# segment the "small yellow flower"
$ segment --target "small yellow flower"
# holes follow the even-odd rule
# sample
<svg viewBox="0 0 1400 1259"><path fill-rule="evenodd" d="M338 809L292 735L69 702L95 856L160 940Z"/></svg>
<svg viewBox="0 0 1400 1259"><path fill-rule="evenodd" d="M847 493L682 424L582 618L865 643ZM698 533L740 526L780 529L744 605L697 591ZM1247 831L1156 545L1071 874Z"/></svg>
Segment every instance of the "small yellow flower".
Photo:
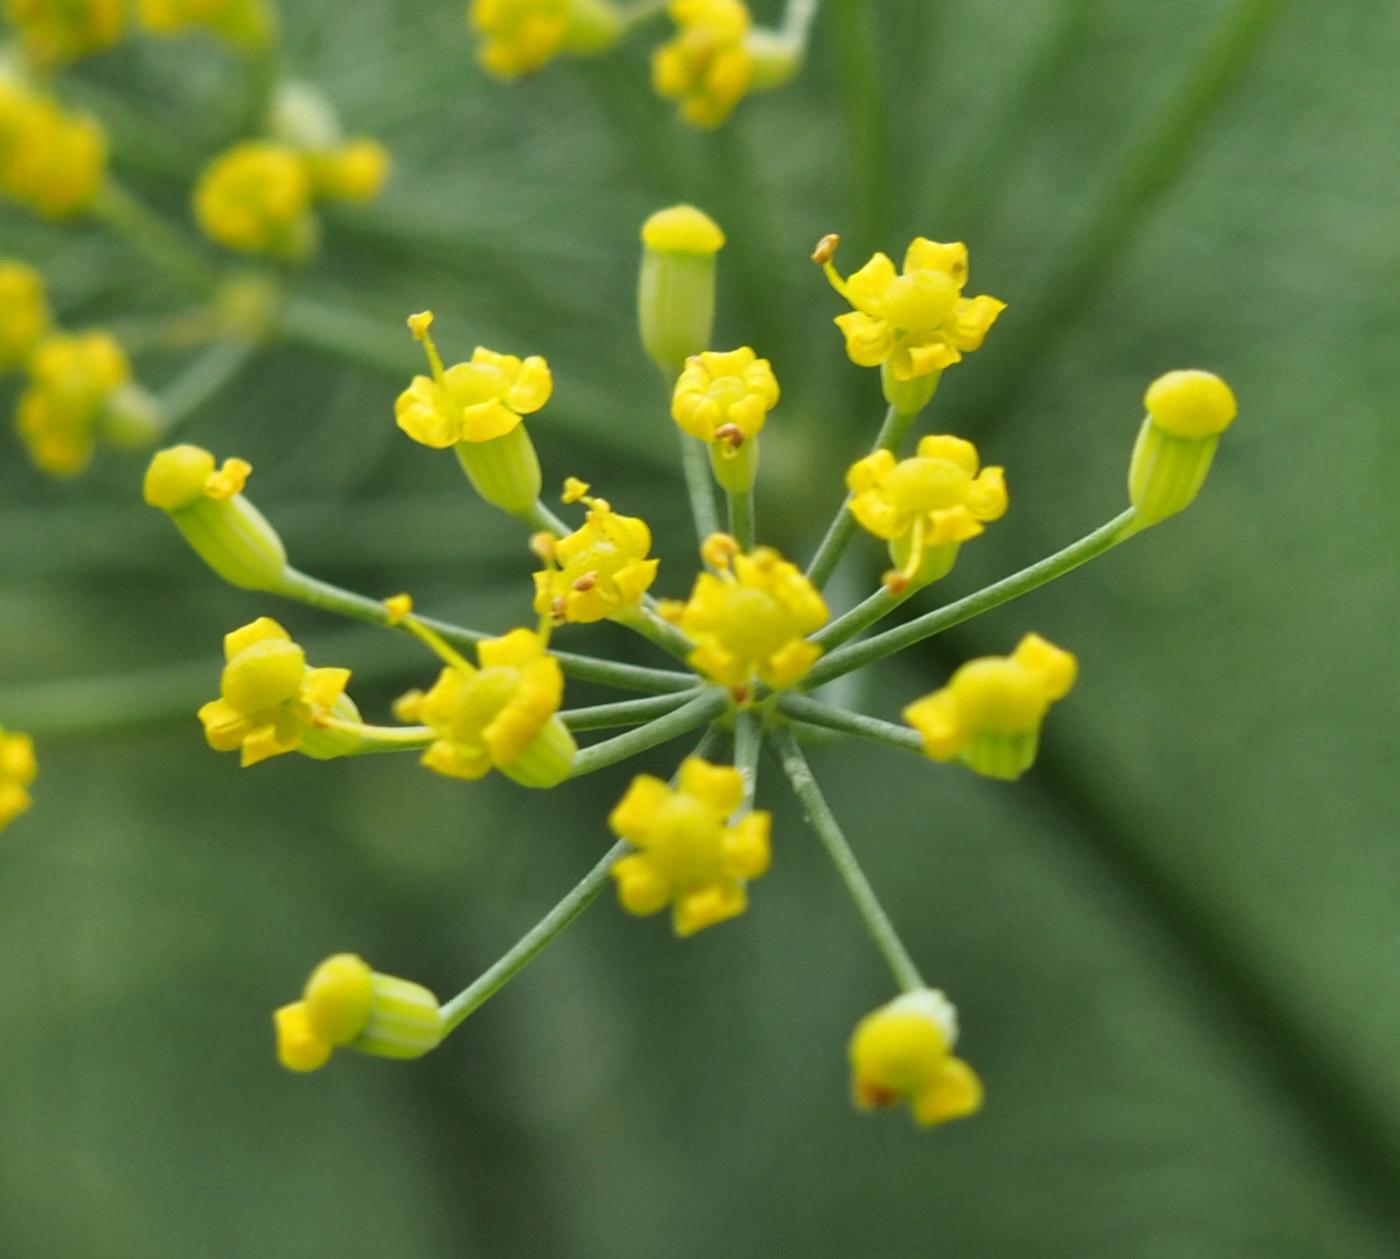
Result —
<svg viewBox="0 0 1400 1259"><path fill-rule="evenodd" d="M35 465L52 475L65 476L77 474L88 464L95 448L99 423L113 399L129 379L130 365L123 351L111 336L101 331L82 334L52 334L42 341L29 357L28 366L31 382L17 403L17 429Z"/></svg>
<svg viewBox="0 0 1400 1259"><path fill-rule="evenodd" d="M915 456L899 461L889 450L879 450L857 461L848 472L849 509L867 531L888 542L896 571L885 578L892 589L901 590L912 584L923 585L950 572L961 543L983 533L983 523L1000 518L1008 506L1002 468L979 469L979 456L974 444L953 436L926 436L919 442Z"/></svg>
<svg viewBox="0 0 1400 1259"><path fill-rule="evenodd" d="M469 24L480 40L478 59L483 68L499 78L513 79L539 70L562 50L569 27L569 0L472 0L469 10Z"/></svg>
<svg viewBox="0 0 1400 1259"><path fill-rule="evenodd" d="M752 20L744 0L671 0L667 10L678 28L672 40L656 50L653 56L653 86L660 96L678 101L683 120L696 127L709 130L720 126L749 89L753 78L753 57L747 42Z"/></svg>
<svg viewBox="0 0 1400 1259"><path fill-rule="evenodd" d="M717 223L705 212L690 204L678 204L653 213L642 225L641 238L646 249L662 254L675 254L712 256L720 251L725 243L725 235Z"/></svg>
<svg viewBox="0 0 1400 1259"><path fill-rule="evenodd" d="M177 35L200 26L233 44L244 47L257 47L267 42L275 27L275 19L265 0L139 0L139 20L146 30L157 35Z"/></svg>
<svg viewBox="0 0 1400 1259"><path fill-rule="evenodd" d="M906 1099L918 1124L928 1126L975 1114L982 1106L983 1090L980 1079L968 1064L951 1054L958 1035L956 1010L940 990L923 989L905 993L864 1017L854 1031L849 1047L854 1101L862 1109L891 1106Z"/></svg>
<svg viewBox="0 0 1400 1259"><path fill-rule="evenodd" d="M202 172L194 193L195 216L202 231L214 241L233 250L297 259L309 253L314 246L317 227L311 211L313 186L303 156L290 146L266 141L249 141L238 144L213 158Z"/></svg>
<svg viewBox="0 0 1400 1259"><path fill-rule="evenodd" d="M557 622L589 623L599 621L634 607L655 580L659 561L648 557L652 533L644 520L615 513L606 499L586 497L587 487L573 480L565 501L584 501L589 508L584 525L550 546L552 563L534 574L535 591L534 611Z"/></svg>
<svg viewBox="0 0 1400 1259"><path fill-rule="evenodd" d="M0 194L38 215L59 221L73 218L89 208L106 178L107 149L105 134L97 123L85 114L65 112L51 97L37 93L0 74Z"/></svg>
<svg viewBox="0 0 1400 1259"><path fill-rule="evenodd" d="M309 152L305 158L315 197L366 203L378 196L389 176L391 165L390 154L382 144L372 139L357 138L331 150Z"/></svg>
<svg viewBox="0 0 1400 1259"><path fill-rule="evenodd" d="M125 0L6 0L5 11L10 23L17 29L24 52L33 64L46 69L63 65L116 44L123 34Z"/></svg>
<svg viewBox="0 0 1400 1259"><path fill-rule="evenodd" d="M705 350L710 343L713 329L716 281L716 254L724 247L725 235L716 222L696 206L680 203L649 215L641 230L643 251L638 290L638 328L645 350L669 380L677 376L688 358Z"/></svg>
<svg viewBox="0 0 1400 1259"><path fill-rule="evenodd" d="M430 691L401 701L395 712L402 720L423 722L437 735L421 762L438 773L467 780L481 779L494 767L525 786L554 786L568 776L577 747L557 715L563 696L563 675L557 661L547 654L544 642L535 631L522 628L478 644L479 668L455 655Z"/></svg>
<svg viewBox="0 0 1400 1259"><path fill-rule="evenodd" d="M693 667L733 693L740 702L750 697L756 682L778 690L800 682L822 652L805 638L828 621L828 610L824 600L799 569L770 548L761 547L748 554L740 553L734 540L726 535L711 535L701 553L717 571L700 573L687 602L669 601L661 606L661 614L680 627L697 645L687 659Z"/></svg>
<svg viewBox="0 0 1400 1259"><path fill-rule="evenodd" d="M0 373L23 364L47 331L49 324L49 313L42 276L37 270L21 262L6 259L0 261Z"/></svg>
<svg viewBox="0 0 1400 1259"><path fill-rule="evenodd" d="M728 352L707 351L690 357L674 388L672 404L672 417L683 431L707 443L721 442L734 448L759 435L769 412L779 400L780 390L768 360L758 358L750 347L742 347Z"/></svg>
<svg viewBox="0 0 1400 1259"><path fill-rule="evenodd" d="M523 359L477 346L470 360L445 369L439 381L420 374L398 398L395 409L397 425L414 440L424 445L444 450L461 442L482 443L504 436L521 424L523 416L541 410L552 394L552 379L546 360L538 355Z"/></svg>
<svg viewBox="0 0 1400 1259"><path fill-rule="evenodd" d="M731 824L729 820L743 802L744 786L740 771L692 757L682 763L676 789L650 775L638 775L608 820L613 831L639 851L619 859L612 868L622 906L631 914L650 915L671 904L674 931L682 937L742 913L747 905L746 883L764 874L770 863L770 817L765 811L750 812Z"/></svg>
<svg viewBox="0 0 1400 1259"><path fill-rule="evenodd" d="M345 750L316 726L317 718L330 717L344 721L358 721L360 715L344 692L351 672L343 668L308 668L303 650L277 621L262 617L224 637L226 664L221 678L220 697L203 705L198 712L209 745L219 752L241 750L241 765L247 767L274 756L296 751L319 758Z"/></svg>
<svg viewBox="0 0 1400 1259"><path fill-rule="evenodd" d="M308 980L301 1000L276 1010L274 1017L278 1059L285 1068L298 1072L316 1071L328 1061L334 1049L343 1047L380 1057L410 1059L422 1056L438 1046L447 1030L436 995L420 984L374 971L355 954L336 954L321 963Z"/></svg>
<svg viewBox="0 0 1400 1259"><path fill-rule="evenodd" d="M831 260L836 240L829 237L817 254L832 285L856 309L835 319L845 338L847 354L856 365L870 367L886 365L898 383L933 375L960 361L964 353L977 350L1006 304L990 296L962 297L968 274L968 253L963 243L943 244L919 236L909 245L901 274L887 255L878 252L862 267L843 280Z"/></svg>
<svg viewBox="0 0 1400 1259"><path fill-rule="evenodd" d="M1064 697L1073 686L1077 671L1076 657L1035 634L1027 634L1010 657L986 657L963 664L944 688L906 707L904 717L922 736L925 753L940 762L959 759L983 776L1007 780L1019 777L1034 762L1040 729L1050 704Z"/></svg>
<svg viewBox="0 0 1400 1259"><path fill-rule="evenodd" d="M38 769L31 737L18 733L8 733L0 725L0 830L30 808L32 801L27 789L37 777Z"/></svg>

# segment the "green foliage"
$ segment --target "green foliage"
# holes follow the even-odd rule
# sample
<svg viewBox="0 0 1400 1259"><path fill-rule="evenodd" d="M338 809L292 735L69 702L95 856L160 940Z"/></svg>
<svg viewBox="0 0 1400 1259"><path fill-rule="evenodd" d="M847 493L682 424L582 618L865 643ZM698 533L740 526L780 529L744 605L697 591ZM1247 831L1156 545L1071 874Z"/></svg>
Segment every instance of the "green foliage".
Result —
<svg viewBox="0 0 1400 1259"><path fill-rule="evenodd" d="M845 1101L845 1037L889 985L815 839L779 804L773 867L744 918L684 944L604 902L437 1054L402 1069L348 1057L308 1080L277 1069L268 1016L317 958L346 947L447 993L491 962L606 850L605 814L630 772L619 768L527 799L508 782L449 783L394 757L315 764L288 757L245 773L205 750L192 709L216 691L221 632L266 611L371 682L355 690L373 720L396 691L436 672L412 644L220 588L139 499L140 462L109 455L71 486L39 481L7 438L0 473L0 719L17 728L53 716L33 812L0 840L1 1254L49 1256L826 1255L1350 1259L1394 1254L1400 1181L1394 729L1397 240L1393 184L1400 22L1383 0L1311 6L1205 1L988 5L832 0L800 81L745 105L717 136L684 135L646 91L641 37L617 57L502 87L475 72L459 5L431 0L302 0L289 8L289 65L394 151L398 170L382 205L337 212L306 290L381 322L386 356L414 362L403 314L431 305L446 340L548 356L558 393L534 428L549 485L574 472L657 528L665 594L682 594L690 544L662 396L632 329L638 224L662 200L695 199L724 224L718 339L769 355L786 394L768 427L758 507L768 541L806 554L838 501L840 468L869 442L882 410L875 378L844 361L830 291L805 254L825 230L846 230L850 256L922 233L971 243L975 286L1013 304L985 348L946 379L929 415L1007 468L1013 508L937 594L956 598L1064 544L1120 509L1142 388L1168 367L1207 366L1234 384L1242 410L1201 500L1176 522L881 671L861 706L888 718L971 653L1006 650L1030 627L1077 651L1082 681L1048 724L1040 765L1016 788L853 742L812 754L829 796L925 975L954 994L990 1100L976 1121L920 1134L901 1116L858 1117ZM391 421L395 378L289 344L269 353L187 426L188 437L256 465L255 492L300 567L377 595L411 587L422 609L506 629L526 608L528 559L517 533L464 492L456 466L400 438ZM77 72L74 92L114 123L117 168L154 202L181 216L193 168L237 126L239 84L228 61L199 43L127 47ZM43 261L68 323L178 311L181 294L99 231L58 232L3 214L4 251ZM1245 11L1261 40L1190 134L1183 167L1103 236L1103 205L1229 14ZM82 739L82 677L161 670L162 700ZM875 96L835 34L868 19L883 69ZM884 567L883 548L865 538L840 580L858 598ZM155 384L177 365L155 354L139 362ZM851 177L886 171L878 196Z"/></svg>

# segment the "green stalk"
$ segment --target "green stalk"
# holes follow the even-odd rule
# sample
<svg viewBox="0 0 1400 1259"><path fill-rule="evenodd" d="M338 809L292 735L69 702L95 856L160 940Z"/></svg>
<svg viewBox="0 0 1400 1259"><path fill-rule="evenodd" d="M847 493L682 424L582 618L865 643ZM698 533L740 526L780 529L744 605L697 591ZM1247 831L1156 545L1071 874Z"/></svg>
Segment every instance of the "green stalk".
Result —
<svg viewBox="0 0 1400 1259"><path fill-rule="evenodd" d="M709 689L672 712L635 729L580 750L575 759L571 778L579 777L611 766L667 742L700 726L718 716L728 702L726 696L718 690Z"/></svg>
<svg viewBox="0 0 1400 1259"><path fill-rule="evenodd" d="M207 345L163 391L159 398L163 435L167 435L201 408L234 380L256 351L257 347L254 343L238 339L223 339Z"/></svg>
<svg viewBox="0 0 1400 1259"><path fill-rule="evenodd" d="M574 531L542 502L538 500L525 512L519 517L534 530L562 538Z"/></svg>
<svg viewBox="0 0 1400 1259"><path fill-rule="evenodd" d="M866 0L832 0L833 43L837 50L839 85L846 118L852 189L856 190L854 213L857 228L855 241L863 255L876 249L888 234L893 216L893 175L890 157L890 129L885 77L880 62L874 16L878 6Z"/></svg>
<svg viewBox="0 0 1400 1259"><path fill-rule="evenodd" d="M698 696L702 688L691 690L564 711L559 714L565 725L574 732L578 732L638 724L669 713Z"/></svg>
<svg viewBox="0 0 1400 1259"><path fill-rule="evenodd" d="M839 650L819 661L803 682L808 690L920 642L1040 587L1109 550L1135 533L1136 513L1130 508L1093 532L1060 551L957 602L914 619L901 626Z"/></svg>
<svg viewBox="0 0 1400 1259"><path fill-rule="evenodd" d="M751 484L748 488L737 492L726 490L729 532L738 542L741 549L747 552L753 549L756 539L755 502L754 488Z"/></svg>
<svg viewBox="0 0 1400 1259"><path fill-rule="evenodd" d="M752 811L757 785L758 763L761 753L763 737L763 718L760 713L749 709L739 713L735 721L733 764L741 774L744 784L744 797L740 810L745 813Z"/></svg>
<svg viewBox="0 0 1400 1259"><path fill-rule="evenodd" d="M695 684L694 675L618 663L565 652L552 652L566 674L579 680L652 693L690 690ZM289 568L284 571L281 584L275 593L311 606L353 619L391 628L388 612L382 603ZM456 647L471 647L492 635L433 618L418 616L418 620Z"/></svg>
<svg viewBox="0 0 1400 1259"><path fill-rule="evenodd" d="M694 643L678 628L662 618L650 607L645 604L639 604L624 613L615 614L612 618L615 622L639 634L664 651L682 661L686 661L694 649Z"/></svg>
<svg viewBox="0 0 1400 1259"><path fill-rule="evenodd" d="M798 721L832 731L858 736L889 747L904 751L921 752L922 738L914 729L823 703L809 697L788 693L780 698L778 707L780 712Z"/></svg>
<svg viewBox="0 0 1400 1259"><path fill-rule="evenodd" d="M678 429L681 446L682 465L698 542L702 542L720 529L715 500L715 491L710 469L708 455L703 443Z"/></svg>
<svg viewBox="0 0 1400 1259"><path fill-rule="evenodd" d="M94 215L152 261L182 282L199 291L214 291L220 282L219 269L177 229L168 223L121 185L109 178L100 191L93 206Z"/></svg>
<svg viewBox="0 0 1400 1259"><path fill-rule="evenodd" d="M925 987L923 979L899 937L823 796L809 765L790 729L780 727L769 734L770 744L781 762L792 789L805 810L808 821L817 833L852 898L870 936L904 992Z"/></svg>
<svg viewBox="0 0 1400 1259"><path fill-rule="evenodd" d="M829 651L845 642L881 619L910 598L916 591L910 589L898 595L891 594L884 586L810 637L811 641Z"/></svg>

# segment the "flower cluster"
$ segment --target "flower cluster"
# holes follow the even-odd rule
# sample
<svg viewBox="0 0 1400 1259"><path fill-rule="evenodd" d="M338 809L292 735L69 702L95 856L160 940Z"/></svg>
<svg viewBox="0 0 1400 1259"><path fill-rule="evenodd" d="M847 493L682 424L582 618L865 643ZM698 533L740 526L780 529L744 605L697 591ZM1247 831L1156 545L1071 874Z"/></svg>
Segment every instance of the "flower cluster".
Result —
<svg viewBox="0 0 1400 1259"><path fill-rule="evenodd" d="M131 381L131 364L118 342L107 332L66 333L53 328L42 278L35 269L14 260L0 260L0 372L23 368L28 378L16 405L15 428L35 466L54 476L73 476L89 464L100 436L121 447L147 445L162 423L154 400Z"/></svg>
<svg viewBox="0 0 1400 1259"><path fill-rule="evenodd" d="M1184 507L1197 492L1236 406L1227 385L1205 372L1172 372L1151 385L1129 477L1129 509L1079 542L957 604L915 612L895 628L876 628L951 571L960 547L1008 510L1005 478L968 440L941 432L912 435L942 372L981 343L1002 305L992 297L964 298L967 248L918 238L899 273L882 253L846 280L832 266L833 237L815 255L856 310L837 319L853 361L880 368L889 411L868 453L853 462L829 532L806 570L758 540L753 495L759 448L781 391L770 364L751 347L719 352L711 347L716 262L725 234L696 207L676 206L651 217L644 228L638 317L644 347L662 372L682 452L702 564L685 599L652 597L677 582L652 554L652 529L569 477L561 501L585 507L584 523L572 528L542 502L540 462L525 422L547 404L554 384L547 361L476 348L469 360L446 366L431 335L431 312L408 317L430 371L409 381L393 408L396 426L424 448L452 451L482 502L515 518L538 566L519 592L538 620L497 635L419 615L407 594L375 601L294 569L275 530L245 496L249 465L185 444L158 453L146 474L145 500L166 513L200 557L229 582L410 633L439 660L437 679L394 704L395 724L369 725L346 695L347 670L312 667L283 626L264 616L227 636L220 695L198 712L209 743L250 765L293 750L316 759L413 750L426 770L467 782L496 773L525 788L552 789L703 727L706 733L670 778L635 775L606 820L618 842L568 896L489 971L444 1005L418 984L377 973L352 953L333 956L314 971L301 999L275 1012L278 1058L293 1071L318 1069L339 1046L394 1059L426 1054L546 945L611 881L624 912L645 917L669 909L672 934L684 938L740 917L772 859L772 815L756 806L761 748L767 744L842 879L901 993L859 1020L849 1043L853 1100L864 1109L904 1102L924 1127L976 1113L984 1091L975 1069L954 1054L959 1028L953 1003L927 983L883 910L817 781L803 745L818 731L852 734L1007 782L1031 770L1048 709L1074 687L1077 658L1032 632L1007 656L968 660L938 689L906 705L904 725L830 704L822 687L841 677L1056 577ZM834 619L822 587L861 530L883 543L895 568ZM558 651L554 638L605 621L671 658L664 667ZM569 677L643 692L642 697L572 709L563 706ZM521 39L526 6L478 4L478 25ZM8 341L21 346L42 314L15 315ZM624 732L580 745L578 734L619 726ZM561 21L576 11L562 2L549 10ZM541 42L555 27L531 27Z"/></svg>
<svg viewBox="0 0 1400 1259"><path fill-rule="evenodd" d="M664 7L675 29L669 39L655 48L652 57L652 84L658 96L676 103L682 121L706 131L722 125L747 93L775 88L788 82L800 69L815 5L809 0L794 0L780 30L756 27L746 0L671 0L663 6L639 6L628 11L612 0L471 0L468 22L478 39L478 61L487 72L501 79L516 79L539 70L559 55L596 56L612 50L633 27Z"/></svg>
<svg viewBox="0 0 1400 1259"><path fill-rule="evenodd" d="M268 0L5 0L4 14L16 30L26 63L40 71L49 71L113 47L125 37L132 18L145 32L158 36L176 36L200 28L236 46L255 49L268 43L276 28L275 16Z"/></svg>
<svg viewBox="0 0 1400 1259"><path fill-rule="evenodd" d="M31 88L0 70L0 195L37 215L54 220L69 220L90 209L106 178L107 137L96 121L86 114L67 111L51 96Z"/></svg>

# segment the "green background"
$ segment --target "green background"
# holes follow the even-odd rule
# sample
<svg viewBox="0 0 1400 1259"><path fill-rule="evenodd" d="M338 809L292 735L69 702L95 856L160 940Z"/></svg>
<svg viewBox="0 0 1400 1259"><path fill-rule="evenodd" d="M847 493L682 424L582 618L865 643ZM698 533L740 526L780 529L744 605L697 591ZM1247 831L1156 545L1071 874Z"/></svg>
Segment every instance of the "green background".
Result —
<svg viewBox="0 0 1400 1259"><path fill-rule="evenodd" d="M1203 0L828 3L798 83L746 102L718 136L685 134L647 91L645 57L665 23L641 27L618 56L501 86L475 70L459 4L443 0L303 0L289 7L287 63L396 154L395 178L379 205L328 216L326 247L303 284L382 327L381 358L413 365L405 313L431 305L449 358L479 343L550 358L558 392L532 426L551 484L574 472L657 528L665 594L683 593L693 566L663 395L632 330L638 224L657 205L694 199L726 227L717 340L771 355L786 395L766 434L759 528L769 541L805 555L838 500L841 467L868 442L881 409L874 375L846 362L830 318L843 307L805 255L823 231L842 230L844 265L921 233L971 244L973 286L1011 303L983 350L948 375L927 423L968 437L1007 472L1013 506L920 606L968 592L1071 540L1118 510L1143 387L1163 369L1208 366L1233 382L1242 414L1191 512L1057 584L874 671L849 701L888 717L971 653L1007 650L1032 627L1079 653L1082 681L1051 717L1039 766L1015 787L849 741L812 752L835 806L920 965L955 998L989 1101L977 1120L921 1133L901 1114L859 1116L848 1104L844 1045L856 1018L891 995L888 977L769 762L759 792L776 814L775 862L743 919L682 943L603 898L560 944L425 1061L401 1066L344 1053L316 1077L286 1075L271 1057L269 1014L325 953L348 948L448 995L484 968L595 860L631 765L545 794L435 778L400 757L320 764L289 756L247 772L205 749L192 709L215 692L220 633L263 612L279 616L321 663L350 664L367 714L434 670L413 643L220 587L137 496L142 460L108 454L79 482L45 482L0 438L0 722L40 733L36 807L0 839L0 1253L18 1257L440 1255L1371 1258L1400 1246L1400 866L1395 765L1400 226L1395 187L1400 11L1390 0L1321 4ZM453 462L402 439L390 417L401 378L281 344L187 424L187 436L256 465L252 489L304 568L378 595L412 588L423 606L499 631L527 617L529 559L515 530L471 498ZM149 200L181 217L197 165L230 137L240 98L234 63L198 41L133 44L85 64L62 86L113 126L116 170ZM3 252L43 261L64 319L75 326L182 308L189 298L96 228L58 232L0 211ZM883 565L867 541L835 587L842 603L868 588ZM571 633L575 646L651 654L604 629ZM180 362L154 353L138 367L158 387ZM645 758L666 773L680 747Z"/></svg>

